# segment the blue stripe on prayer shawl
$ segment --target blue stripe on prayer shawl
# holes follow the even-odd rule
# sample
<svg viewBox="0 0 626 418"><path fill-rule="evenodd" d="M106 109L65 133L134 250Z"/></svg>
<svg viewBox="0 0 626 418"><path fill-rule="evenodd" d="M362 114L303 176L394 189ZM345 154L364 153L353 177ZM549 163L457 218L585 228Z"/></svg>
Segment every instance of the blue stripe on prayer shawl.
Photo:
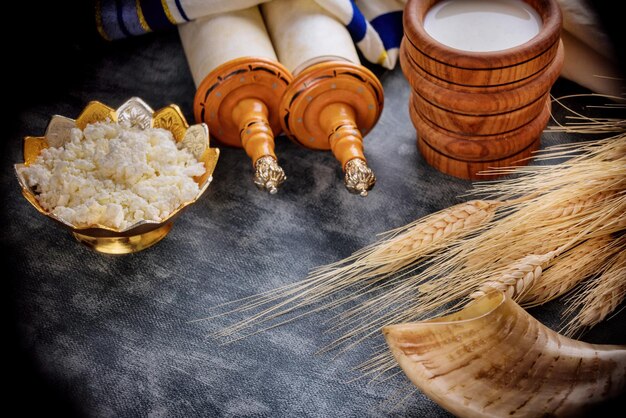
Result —
<svg viewBox="0 0 626 418"><path fill-rule="evenodd" d="M352 19L346 26L352 37L355 43L361 41L365 36L367 28L366 21L363 15L356 5L353 0L351 2L353 12Z"/></svg>
<svg viewBox="0 0 626 418"><path fill-rule="evenodd" d="M117 5L114 0L113 2L103 3L102 2L97 5L100 7L100 21L96 23L99 25L99 31L105 35L105 39L112 40L124 38L126 35L122 31L118 19L119 18Z"/></svg>
<svg viewBox="0 0 626 418"><path fill-rule="evenodd" d="M180 0L175 0L175 4L181 16L185 21L189 22L190 20L187 16L180 2Z"/></svg>
<svg viewBox="0 0 626 418"><path fill-rule="evenodd" d="M380 15L369 22L379 35L386 50L399 47L403 35L402 16L402 11L395 11Z"/></svg>
<svg viewBox="0 0 626 418"><path fill-rule="evenodd" d="M132 36L131 35L131 34L126 27L125 24L122 12L122 5L120 0L115 0L115 2L117 13L117 22L119 26L119 28L126 37Z"/></svg>

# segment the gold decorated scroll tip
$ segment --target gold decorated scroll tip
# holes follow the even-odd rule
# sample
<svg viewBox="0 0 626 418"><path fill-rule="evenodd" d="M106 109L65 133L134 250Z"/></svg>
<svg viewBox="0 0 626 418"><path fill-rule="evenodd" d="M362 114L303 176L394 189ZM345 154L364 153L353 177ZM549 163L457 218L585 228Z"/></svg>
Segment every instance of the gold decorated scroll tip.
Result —
<svg viewBox="0 0 626 418"><path fill-rule="evenodd" d="M368 195L368 193L374 186L376 182L376 178L373 172L364 160L359 158L354 158L346 163L345 168L345 175L344 182L346 187L350 193L357 194L364 197Z"/></svg>
<svg viewBox="0 0 626 418"><path fill-rule="evenodd" d="M258 189L267 191L271 194L275 194L278 192L278 188L282 185L287 178L282 168L278 164L275 158L271 156L263 156L256 161L255 166L254 182Z"/></svg>

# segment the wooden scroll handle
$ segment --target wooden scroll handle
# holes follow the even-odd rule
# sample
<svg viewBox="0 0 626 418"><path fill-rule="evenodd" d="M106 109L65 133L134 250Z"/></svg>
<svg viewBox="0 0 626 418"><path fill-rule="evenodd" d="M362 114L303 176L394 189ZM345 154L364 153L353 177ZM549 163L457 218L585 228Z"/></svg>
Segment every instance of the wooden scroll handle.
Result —
<svg viewBox="0 0 626 418"><path fill-rule="evenodd" d="M345 172L344 182L348 191L365 197L377 180L368 166L363 151L363 137L376 123L382 111L383 103L383 91L379 80L366 68L352 63L340 61L329 61L314 65L304 70L290 85L283 97L280 109L280 120L284 130L292 140L308 148L320 150L331 150Z"/></svg>
<svg viewBox="0 0 626 418"><path fill-rule="evenodd" d="M239 129L242 146L252 161L255 170L254 183L260 190L266 190L271 194L277 193L279 186L287 179L283 170L278 164L274 149L275 145L273 132L268 121L268 108L260 99L249 98L240 100L233 109L232 117Z"/></svg>
<svg viewBox="0 0 626 418"><path fill-rule="evenodd" d="M274 149L274 136L281 131L278 108L282 96L292 79L291 74L279 63L263 58L246 57L233 60L219 66L208 75L199 86L194 102L194 112L197 121L207 123L212 136L223 144L243 148L251 159L254 169L254 183L258 188L274 194L286 179L284 171L278 164Z"/></svg>
<svg viewBox="0 0 626 418"><path fill-rule="evenodd" d="M363 150L363 138L356 125L354 108L344 103L333 103L326 106L320 113L320 124L323 130L328 132L328 139L332 153L340 163L345 173L344 181L349 191L366 197L369 190L373 189L376 179L374 173L367 165Z"/></svg>

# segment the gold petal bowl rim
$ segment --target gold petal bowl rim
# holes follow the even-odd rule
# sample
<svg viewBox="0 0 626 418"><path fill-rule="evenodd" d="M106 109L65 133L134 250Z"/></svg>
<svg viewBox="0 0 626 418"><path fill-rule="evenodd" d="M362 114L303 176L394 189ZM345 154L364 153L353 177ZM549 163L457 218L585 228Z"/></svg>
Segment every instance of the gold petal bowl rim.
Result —
<svg viewBox="0 0 626 418"><path fill-rule="evenodd" d="M183 203L166 218L160 221L146 220L139 221L123 229L118 229L99 224L95 224L86 226L75 226L65 221L42 207L38 202L36 195L26 183L20 174L18 169L27 165L23 163L13 165L15 173L23 194L28 202L40 213L54 220L76 232L92 230L110 232L114 236L130 236L134 235L135 230L145 225L153 225L155 229L169 222L178 215L187 207L199 200L208 188L213 179L212 175L219 155L219 149L215 148L210 148L210 143L208 129L202 122L203 130L207 135L203 135L206 145L207 150L211 150L215 155L215 163L210 166L206 157L203 162L207 171L204 176L206 176L196 196L191 200ZM186 133L191 127L196 125L189 126L184 116L177 105L169 105L154 112L142 99L136 97L132 97L121 105L116 110L111 109L116 119L118 112L126 107L130 104L136 104L141 106L147 111L151 112L151 117L168 108L173 110L179 118ZM80 117L92 106L97 106L107 108L107 106L98 101L91 101L83 110ZM59 115L53 115L49 123L50 124L55 117L61 117L73 121L75 124L78 119L72 119ZM107 120L102 118L91 122ZM173 129L163 128L168 130L174 134ZM42 140L47 140L46 136L42 136Z"/></svg>

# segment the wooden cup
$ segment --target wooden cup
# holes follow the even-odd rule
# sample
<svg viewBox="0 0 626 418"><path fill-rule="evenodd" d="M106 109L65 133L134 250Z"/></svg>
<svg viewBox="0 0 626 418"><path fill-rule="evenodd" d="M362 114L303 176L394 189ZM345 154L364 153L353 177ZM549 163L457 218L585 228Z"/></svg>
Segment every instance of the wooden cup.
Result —
<svg viewBox="0 0 626 418"><path fill-rule="evenodd" d="M439 0L409 0L404 10L403 21L406 41L410 44L409 53L415 61L425 72L448 82L465 86L489 86L504 85L526 79L541 71L553 60L558 48L562 23L562 15L556 0L524 0L536 10L542 19L543 25L539 34L529 41L521 45L501 51L480 52L464 51L449 47L431 37L424 28L424 18L428 11Z"/></svg>
<svg viewBox="0 0 626 418"><path fill-rule="evenodd" d="M525 0L544 20L539 34L524 44L501 51L485 52L462 51L442 44L428 35L423 26L425 14L438 0L409 0L404 13L405 36L400 49L400 61L402 69L412 88L409 112L418 135L418 147L427 162L439 170L454 176L469 179L484 178L477 173L488 168L525 163L532 152L540 146L540 136L550 117L549 90L560 74L564 59L563 45L559 40L562 16L556 0Z"/></svg>

